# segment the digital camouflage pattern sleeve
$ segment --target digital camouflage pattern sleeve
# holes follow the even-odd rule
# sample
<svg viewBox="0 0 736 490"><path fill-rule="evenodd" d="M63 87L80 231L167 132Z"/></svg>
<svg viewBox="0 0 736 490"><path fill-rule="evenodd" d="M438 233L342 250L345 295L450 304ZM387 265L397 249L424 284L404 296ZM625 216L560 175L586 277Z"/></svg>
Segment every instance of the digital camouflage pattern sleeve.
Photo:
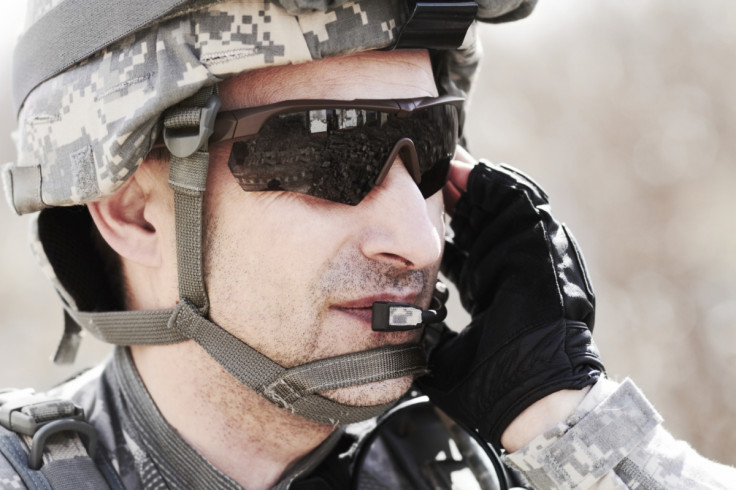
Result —
<svg viewBox="0 0 736 490"><path fill-rule="evenodd" d="M530 442L526 447L503 457L506 463L522 472L534 489L559 489L590 488L603 490L624 489L669 490L686 489L736 489L736 468L715 463L699 455L685 442L676 440L661 426L662 418L630 379L620 384L603 379L596 384L568 419Z"/></svg>
<svg viewBox="0 0 736 490"><path fill-rule="evenodd" d="M22 481L18 475L13 473L11 467L3 461L0 464L0 489L9 489L18 490L26 488Z"/></svg>

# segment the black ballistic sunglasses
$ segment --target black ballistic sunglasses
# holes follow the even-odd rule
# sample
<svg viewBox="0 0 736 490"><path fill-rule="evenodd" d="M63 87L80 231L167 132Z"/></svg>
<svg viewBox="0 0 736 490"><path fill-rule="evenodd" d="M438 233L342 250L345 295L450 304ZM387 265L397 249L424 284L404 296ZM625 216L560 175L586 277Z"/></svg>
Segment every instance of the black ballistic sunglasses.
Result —
<svg viewBox="0 0 736 490"><path fill-rule="evenodd" d="M294 100L258 107L222 112L217 115L214 132L209 141L210 145L234 140L228 164L230 169L244 191L260 191L279 190L296 192L344 204L356 205L377 185L381 184L396 156L400 157L425 198L439 191L445 185L458 138L463 99L452 96L394 100Z"/></svg>

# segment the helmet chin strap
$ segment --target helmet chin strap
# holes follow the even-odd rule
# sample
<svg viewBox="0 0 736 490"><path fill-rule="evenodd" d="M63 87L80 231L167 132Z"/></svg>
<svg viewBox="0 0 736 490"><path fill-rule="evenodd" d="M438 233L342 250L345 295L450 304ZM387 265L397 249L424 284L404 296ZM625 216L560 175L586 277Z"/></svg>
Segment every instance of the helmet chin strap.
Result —
<svg viewBox="0 0 736 490"><path fill-rule="evenodd" d="M169 322L170 327L198 343L209 355L238 380L271 402L307 418L323 423L334 425L357 422L377 416L392 406L394 402L368 406L356 406L343 404L321 396L318 392L394 378L423 374L426 370L423 350L417 345L388 346L319 360L286 369L206 318L190 303L185 300L180 302Z"/></svg>

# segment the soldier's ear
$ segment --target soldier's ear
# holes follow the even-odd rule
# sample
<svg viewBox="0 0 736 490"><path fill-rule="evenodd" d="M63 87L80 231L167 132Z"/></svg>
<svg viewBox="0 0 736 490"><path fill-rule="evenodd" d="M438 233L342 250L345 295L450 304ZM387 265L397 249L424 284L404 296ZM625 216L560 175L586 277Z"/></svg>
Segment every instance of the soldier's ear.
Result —
<svg viewBox="0 0 736 490"><path fill-rule="evenodd" d="M136 173L119 189L115 193L100 200L87 205L91 216L101 235L108 245L123 258L129 260L146 267L158 267L161 262L160 238L157 233L157 226L148 219L151 214L147 208L151 205L151 194L145 191Z"/></svg>

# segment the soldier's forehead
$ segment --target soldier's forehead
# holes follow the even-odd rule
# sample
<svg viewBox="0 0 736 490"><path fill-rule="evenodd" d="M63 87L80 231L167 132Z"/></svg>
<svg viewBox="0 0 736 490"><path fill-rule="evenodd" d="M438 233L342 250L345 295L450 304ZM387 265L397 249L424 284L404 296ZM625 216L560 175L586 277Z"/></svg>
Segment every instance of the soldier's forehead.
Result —
<svg viewBox="0 0 736 490"><path fill-rule="evenodd" d="M371 51L339 56L300 64L269 67L250 71L225 80L220 85L220 93L223 103L222 110L256 106L292 99L315 98L378 98L391 86L390 97L436 96L437 92L430 59L427 50L396 50L392 51Z"/></svg>

